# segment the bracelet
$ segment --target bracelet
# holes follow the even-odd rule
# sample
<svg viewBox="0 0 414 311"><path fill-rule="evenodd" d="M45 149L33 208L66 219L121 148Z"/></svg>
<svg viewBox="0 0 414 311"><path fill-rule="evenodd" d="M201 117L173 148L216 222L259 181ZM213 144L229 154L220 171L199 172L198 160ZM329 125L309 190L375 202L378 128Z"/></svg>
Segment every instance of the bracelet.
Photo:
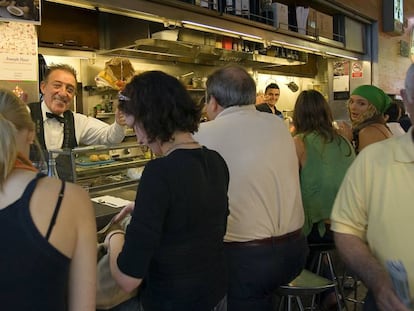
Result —
<svg viewBox="0 0 414 311"><path fill-rule="evenodd" d="M111 231L108 235L110 236L107 237L108 243L109 244L110 242L110 238L111 240L112 236L119 234L121 234L125 235L125 232L121 230L113 230L115 231Z"/></svg>

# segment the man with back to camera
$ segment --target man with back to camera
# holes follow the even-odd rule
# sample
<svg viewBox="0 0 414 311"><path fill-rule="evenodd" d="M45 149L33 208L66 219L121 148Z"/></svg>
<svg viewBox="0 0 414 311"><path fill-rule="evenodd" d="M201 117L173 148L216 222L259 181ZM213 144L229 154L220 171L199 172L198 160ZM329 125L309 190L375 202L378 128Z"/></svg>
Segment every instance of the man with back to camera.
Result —
<svg viewBox="0 0 414 311"><path fill-rule="evenodd" d="M414 254L410 246L414 232L413 227L414 211L412 207L414 199L414 132L412 127L407 134L396 136L366 147L358 156L349 169L337 196L331 217L331 227L334 232L336 246L347 267L355 273L364 283L369 290L364 305L364 310L375 311L407 311L413 308L414 288ZM408 69L405 84L405 89L401 90L401 95L412 120L414 115L414 64ZM398 295L396 288L405 289L401 286L395 287L390 272L391 266L398 267L401 272L405 267L407 280L407 295Z"/></svg>
<svg viewBox="0 0 414 311"><path fill-rule="evenodd" d="M283 114L277 109L276 104L280 96L280 91L279 86L275 83L271 83L266 87L264 96L268 99L263 103L256 105L256 109L263 112L266 112L274 114L280 117L283 117Z"/></svg>
<svg viewBox="0 0 414 311"><path fill-rule="evenodd" d="M272 296L280 285L288 283L298 275L304 266L308 250L302 227L304 223L304 213L301 198L299 179L299 170L293 140L283 121L269 114L255 111L256 87L254 80L241 66L227 66L216 71L207 79L206 102L206 110L210 121L201 124L198 132L195 137L200 143L220 153L229 167L230 181L228 194L230 214L228 220L227 230L224 240L229 273L228 311L273 311Z"/></svg>
<svg viewBox="0 0 414 311"><path fill-rule="evenodd" d="M54 149L72 149L80 145L109 144L121 143L125 136L124 127L125 122L122 115L116 110L115 115L115 122L111 125L99 120L79 113L75 113L70 110L70 107L76 94L76 88L77 84L76 75L76 71L70 66L66 64L50 65L45 74L44 80L40 84L40 88L43 95L43 101L28 104L33 121L35 122L37 139L47 159L47 151ZM59 176L66 180L72 181L69 165L66 157L62 155L56 159L58 167ZM36 162L39 158L35 149L31 150L31 160Z"/></svg>

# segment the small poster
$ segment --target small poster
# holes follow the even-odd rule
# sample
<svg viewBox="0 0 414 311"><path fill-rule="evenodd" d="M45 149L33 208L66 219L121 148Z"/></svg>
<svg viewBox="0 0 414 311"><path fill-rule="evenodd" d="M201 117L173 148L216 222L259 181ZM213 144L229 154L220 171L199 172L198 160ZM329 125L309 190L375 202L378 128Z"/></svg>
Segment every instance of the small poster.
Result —
<svg viewBox="0 0 414 311"><path fill-rule="evenodd" d="M37 81L38 77L37 72L38 55L37 42L37 34L36 32L35 25L9 22L11 23L0 23L0 33L2 34L0 37L0 80L29 81Z"/></svg>
<svg viewBox="0 0 414 311"><path fill-rule="evenodd" d="M344 92L349 91L349 61L335 61L333 64L333 71L334 75L333 80L333 91L336 92Z"/></svg>
<svg viewBox="0 0 414 311"><path fill-rule="evenodd" d="M362 63L358 62L354 62L352 65L352 78L362 78L363 76L363 72Z"/></svg>
<svg viewBox="0 0 414 311"><path fill-rule="evenodd" d="M40 25L41 21L41 0L0 0L0 21L12 21L22 23L29 23L33 24Z"/></svg>

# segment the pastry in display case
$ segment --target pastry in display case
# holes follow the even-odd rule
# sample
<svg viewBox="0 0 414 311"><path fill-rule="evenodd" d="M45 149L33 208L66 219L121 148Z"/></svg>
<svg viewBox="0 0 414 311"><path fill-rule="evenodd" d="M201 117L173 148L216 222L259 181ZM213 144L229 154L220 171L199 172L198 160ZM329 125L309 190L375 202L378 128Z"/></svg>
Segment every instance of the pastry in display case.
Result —
<svg viewBox="0 0 414 311"><path fill-rule="evenodd" d="M135 189L140 178L145 165L153 156L148 147L135 142L109 146L103 145L97 145L74 148L75 149L58 149L49 151L49 158L54 158L56 163L56 171L60 178L78 184L92 192L126 187Z"/></svg>

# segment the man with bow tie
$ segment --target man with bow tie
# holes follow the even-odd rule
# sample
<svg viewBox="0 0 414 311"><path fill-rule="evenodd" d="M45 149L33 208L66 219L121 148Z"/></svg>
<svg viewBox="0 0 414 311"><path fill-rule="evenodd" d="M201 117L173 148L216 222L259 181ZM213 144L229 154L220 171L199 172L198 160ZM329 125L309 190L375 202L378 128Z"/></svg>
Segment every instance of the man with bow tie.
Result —
<svg viewBox="0 0 414 311"><path fill-rule="evenodd" d="M109 144L121 143L125 136L124 126L126 121L117 109L115 115L115 122L110 125L97 119L79 113L71 112L70 107L76 93L76 72L70 65L62 64L49 66L43 81L41 81L40 88L43 95L43 101L29 104L32 118L36 125L36 132L38 141L41 147L45 151L53 149L67 148L72 149L80 145Z"/></svg>

